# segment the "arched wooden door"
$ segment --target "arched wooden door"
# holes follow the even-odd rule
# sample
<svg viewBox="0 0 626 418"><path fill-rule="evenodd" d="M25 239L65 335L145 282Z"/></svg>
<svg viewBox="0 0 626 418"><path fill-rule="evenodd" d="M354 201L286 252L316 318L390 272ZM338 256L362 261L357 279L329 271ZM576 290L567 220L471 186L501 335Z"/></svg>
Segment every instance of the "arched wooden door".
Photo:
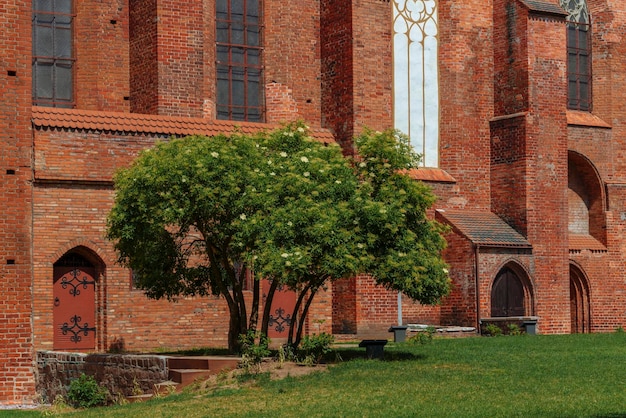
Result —
<svg viewBox="0 0 626 418"><path fill-rule="evenodd" d="M92 350L96 348L96 317L95 313L96 297L95 267L82 257L73 254L73 257L65 257L54 266L53 300L53 346L55 350Z"/></svg>
<svg viewBox="0 0 626 418"><path fill-rule="evenodd" d="M582 273L577 269L570 265L570 302L571 324L571 333L586 333L590 332L590 320L589 293L587 283Z"/></svg>
<svg viewBox="0 0 626 418"><path fill-rule="evenodd" d="M525 293L523 284L517 275L510 268L506 268L500 271L493 284L491 295L491 317L525 316Z"/></svg>

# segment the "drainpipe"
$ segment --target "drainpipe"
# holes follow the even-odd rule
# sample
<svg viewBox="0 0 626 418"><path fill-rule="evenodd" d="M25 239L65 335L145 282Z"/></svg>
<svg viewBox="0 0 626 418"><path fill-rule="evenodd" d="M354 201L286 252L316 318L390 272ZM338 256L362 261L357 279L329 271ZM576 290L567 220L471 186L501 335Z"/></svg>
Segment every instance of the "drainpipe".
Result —
<svg viewBox="0 0 626 418"><path fill-rule="evenodd" d="M479 275L479 253L480 247L479 243L474 245L475 261L475 283L476 305L476 328L479 335L480 333L480 298Z"/></svg>

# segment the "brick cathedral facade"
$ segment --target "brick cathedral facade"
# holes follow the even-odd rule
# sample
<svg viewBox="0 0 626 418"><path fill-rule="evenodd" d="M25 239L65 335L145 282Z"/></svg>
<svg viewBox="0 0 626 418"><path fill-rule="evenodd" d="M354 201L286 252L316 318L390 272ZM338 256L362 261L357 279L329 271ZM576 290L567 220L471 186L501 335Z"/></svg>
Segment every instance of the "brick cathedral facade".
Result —
<svg viewBox="0 0 626 418"><path fill-rule="evenodd" d="M626 91L626 7L606 0L323 0L299 4L269 0L84 0L0 0L0 129L0 226L0 404L32 403L36 393L35 361L38 350L106 351L120 347L132 351L226 345L228 323L225 302L214 298L184 298L175 303L147 299L133 284L132 273L118 266L112 246L104 237L107 214L112 204L113 173L157 141L176 136L265 129L286 121L303 119L321 140L338 142L347 154L353 153L352 138L365 127L379 130L404 126L402 98L422 95L422 111L405 112L409 121L423 131L419 149L428 163L411 174L431 186L439 198L431 215L451 227L445 254L454 288L440 306L426 307L403 300L403 322L477 327L484 318L535 317L540 333L607 332L626 324L626 115L622 91ZM375 286L367 275L336 282L314 302L309 332L330 332L346 338L388 337L387 329L397 321L397 296ZM81 314L56 312L61 305L77 306L75 291L89 298L80 303ZM424 70L409 78L410 88L401 87L403 65ZM410 52L418 45L422 58L402 60L402 41ZM407 98L414 110L421 106Z"/></svg>

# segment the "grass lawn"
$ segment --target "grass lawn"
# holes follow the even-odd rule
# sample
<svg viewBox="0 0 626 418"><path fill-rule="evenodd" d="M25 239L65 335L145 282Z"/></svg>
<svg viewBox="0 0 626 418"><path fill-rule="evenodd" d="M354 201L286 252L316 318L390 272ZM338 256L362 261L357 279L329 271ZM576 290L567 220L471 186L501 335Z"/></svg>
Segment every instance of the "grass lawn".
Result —
<svg viewBox="0 0 626 418"><path fill-rule="evenodd" d="M364 360L364 349L343 349L339 351L345 361L330 367L327 372L276 381L262 381L252 387L241 389L219 389L208 392L187 392L142 403L74 412L81 417L261 417L415 417L626 417L626 333L607 334L446 339L436 339L428 345L390 344L385 348L386 361ZM19 417L44 416L45 412L29 411L4 411L0 416L14 415Z"/></svg>

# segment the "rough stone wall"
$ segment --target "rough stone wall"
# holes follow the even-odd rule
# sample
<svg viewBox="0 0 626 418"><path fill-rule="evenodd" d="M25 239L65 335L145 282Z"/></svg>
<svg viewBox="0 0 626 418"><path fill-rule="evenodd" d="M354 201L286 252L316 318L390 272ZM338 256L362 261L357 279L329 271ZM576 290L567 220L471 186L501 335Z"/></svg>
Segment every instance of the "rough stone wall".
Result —
<svg viewBox="0 0 626 418"><path fill-rule="evenodd" d="M138 355L96 354L69 353L61 352L38 351L37 356L37 369L38 373L37 392L42 402L51 403L59 396L66 396L71 381L79 378L81 374L92 376L102 386L108 389L112 400L116 398L152 392L156 383L168 380L167 358L160 356Z"/></svg>

